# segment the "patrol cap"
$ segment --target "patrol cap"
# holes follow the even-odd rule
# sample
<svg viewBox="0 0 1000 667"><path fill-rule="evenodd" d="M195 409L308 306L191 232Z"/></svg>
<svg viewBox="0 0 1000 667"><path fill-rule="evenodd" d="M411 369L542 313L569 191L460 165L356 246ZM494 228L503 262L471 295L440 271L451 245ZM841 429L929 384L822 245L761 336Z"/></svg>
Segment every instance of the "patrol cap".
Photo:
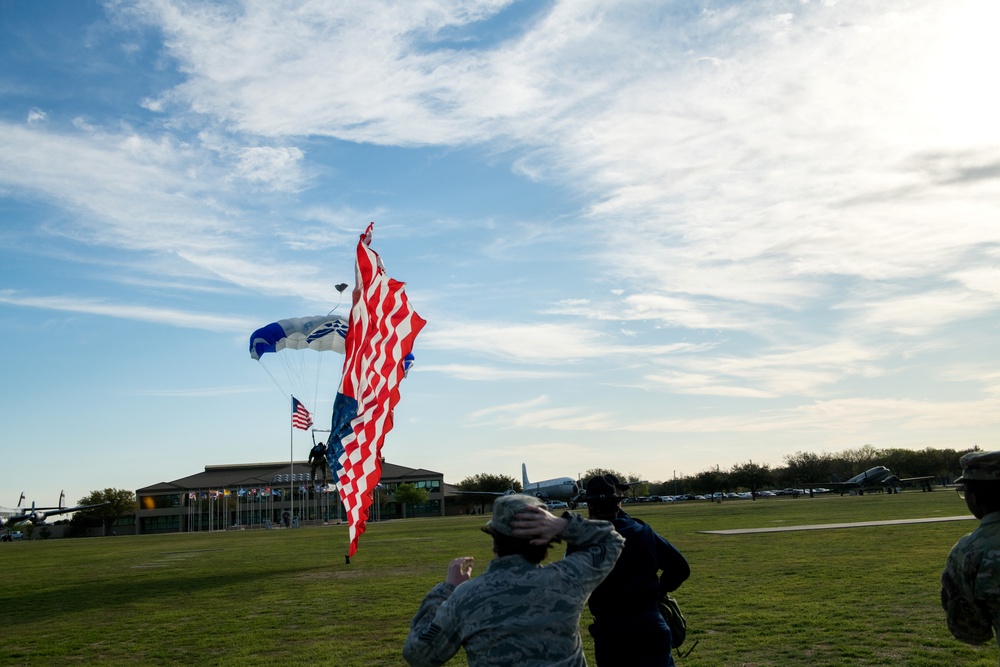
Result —
<svg viewBox="0 0 1000 667"><path fill-rule="evenodd" d="M955 482L972 481L1000 481L1000 451L974 451L961 456L960 463L963 469L963 475Z"/></svg>
<svg viewBox="0 0 1000 667"><path fill-rule="evenodd" d="M592 477L587 483L585 493L585 499L589 502L601 500L619 500L623 498L622 492L629 488L621 484L615 475L609 474Z"/></svg>
<svg viewBox="0 0 1000 667"><path fill-rule="evenodd" d="M538 507L545 508L544 503L537 497L520 494L512 494L498 497L493 503L492 518L482 527L483 531L489 534L500 533L508 536L512 535L511 523L514 519L515 515L530 507Z"/></svg>

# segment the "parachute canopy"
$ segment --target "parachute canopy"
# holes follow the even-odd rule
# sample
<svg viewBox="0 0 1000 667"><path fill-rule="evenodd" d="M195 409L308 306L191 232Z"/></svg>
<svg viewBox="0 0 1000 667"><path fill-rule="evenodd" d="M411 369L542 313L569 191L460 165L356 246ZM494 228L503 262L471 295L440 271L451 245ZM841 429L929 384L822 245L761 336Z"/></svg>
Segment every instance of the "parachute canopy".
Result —
<svg viewBox="0 0 1000 667"><path fill-rule="evenodd" d="M330 351L345 354L345 340L348 329L348 320L340 316L331 314L318 316L284 319L267 325L257 330L251 335L249 348L251 357L259 361L262 355L286 349L312 349L318 351Z"/></svg>

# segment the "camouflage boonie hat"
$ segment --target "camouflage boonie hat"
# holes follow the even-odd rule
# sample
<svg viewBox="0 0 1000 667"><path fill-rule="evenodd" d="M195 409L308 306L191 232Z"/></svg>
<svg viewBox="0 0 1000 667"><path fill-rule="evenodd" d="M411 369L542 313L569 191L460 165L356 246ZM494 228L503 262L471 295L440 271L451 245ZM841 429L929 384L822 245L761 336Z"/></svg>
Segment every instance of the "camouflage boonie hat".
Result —
<svg viewBox="0 0 1000 667"><path fill-rule="evenodd" d="M492 518L481 528L484 532L491 534L498 533L511 536L512 532L511 524L516 514L523 511L529 507L538 507L545 508L544 503L537 497L519 494L512 494L498 497L493 504Z"/></svg>
<svg viewBox="0 0 1000 667"><path fill-rule="evenodd" d="M963 469L963 475L955 482L970 481L1000 481L1000 451L991 451L987 452L969 452L961 457L960 462Z"/></svg>

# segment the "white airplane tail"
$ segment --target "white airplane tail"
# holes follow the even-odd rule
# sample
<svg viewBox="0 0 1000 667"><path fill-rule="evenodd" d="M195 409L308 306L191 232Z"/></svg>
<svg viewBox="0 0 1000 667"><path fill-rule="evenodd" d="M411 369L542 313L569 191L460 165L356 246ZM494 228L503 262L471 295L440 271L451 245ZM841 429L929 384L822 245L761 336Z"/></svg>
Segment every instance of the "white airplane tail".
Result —
<svg viewBox="0 0 1000 667"><path fill-rule="evenodd" d="M522 463L522 480L523 490L526 491L529 486L529 482L526 470L526 464Z"/></svg>

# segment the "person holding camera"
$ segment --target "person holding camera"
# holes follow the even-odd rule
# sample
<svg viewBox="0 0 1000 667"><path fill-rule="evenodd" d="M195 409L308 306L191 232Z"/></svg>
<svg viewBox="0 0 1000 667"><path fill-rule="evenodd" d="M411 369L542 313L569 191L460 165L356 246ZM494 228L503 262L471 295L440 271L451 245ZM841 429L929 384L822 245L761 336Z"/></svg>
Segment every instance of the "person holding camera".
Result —
<svg viewBox="0 0 1000 667"><path fill-rule="evenodd" d="M607 521L592 521L568 512L556 518L537 497L515 494L496 498L491 520L481 529L492 537L494 557L484 573L472 579L473 557L458 557L449 564L446 580L429 591L412 621L402 655L412 667L441 666L464 646L470 667L586 667L578 623L587 598L612 569L622 549L623 539ZM540 565L553 541L565 540L575 550L559 561Z"/></svg>

